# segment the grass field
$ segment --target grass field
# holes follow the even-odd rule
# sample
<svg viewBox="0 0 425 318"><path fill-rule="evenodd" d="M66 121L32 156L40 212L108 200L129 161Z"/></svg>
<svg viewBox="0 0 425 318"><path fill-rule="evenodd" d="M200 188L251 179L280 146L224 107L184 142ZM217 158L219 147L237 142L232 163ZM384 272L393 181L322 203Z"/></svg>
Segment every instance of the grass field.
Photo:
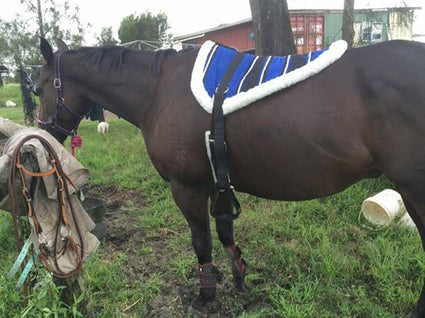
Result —
<svg viewBox="0 0 425 318"><path fill-rule="evenodd" d="M248 281L252 289L251 295L245 298L236 294L226 284L218 290L220 317L404 317L414 306L422 287L425 270L425 260L418 232L407 230L395 224L376 231L363 226L367 221L359 221L359 209L364 199L391 185L383 178L361 182L339 194L325 198L303 202L277 202L265 200L238 193L244 212L235 223L235 235L248 263ZM150 163L139 130L122 120L110 121L110 132L106 135L97 135L95 122L84 121L79 129L84 141L83 148L77 150L78 160L92 172L91 184L130 193L118 208L128 219L128 225L134 235L128 241L137 240L130 250L122 249L108 241L103 243L93 259L85 267L84 274L98 317L184 317L187 301L196 291L196 260L192 251L188 226L173 202L167 183L161 180ZM24 305L21 292L14 290L14 283L4 278L17 255L10 216L2 211L0 215L0 296L0 317L52 317L79 316L58 301L57 289L47 286L33 296L29 305ZM214 260L226 276L230 276L224 252L214 232ZM23 122L22 107L12 109L0 108L0 116ZM0 100L4 99L6 93L0 89ZM191 290L189 296L181 291ZM163 295L175 295L168 299Z"/></svg>

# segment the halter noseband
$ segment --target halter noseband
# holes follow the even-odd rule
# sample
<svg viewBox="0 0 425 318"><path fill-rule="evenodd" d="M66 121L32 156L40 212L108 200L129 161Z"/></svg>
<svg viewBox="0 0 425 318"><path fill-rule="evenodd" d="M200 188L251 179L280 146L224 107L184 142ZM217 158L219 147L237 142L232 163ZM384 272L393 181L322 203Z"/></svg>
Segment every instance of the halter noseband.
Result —
<svg viewBox="0 0 425 318"><path fill-rule="evenodd" d="M82 116L74 112L65 102L62 92L62 86L60 68L60 58L63 52L61 52L56 55L54 62L54 67L55 77L53 81L53 87L55 88L56 98L56 107L55 111L51 117L51 119L46 120L42 120L38 119L38 124L43 126L47 131L49 127L58 132L67 136L73 136L77 134L77 129L81 121L86 115L86 114ZM62 109L66 110L70 114L77 118L78 120L74 128L71 130L66 129L57 123L57 118Z"/></svg>

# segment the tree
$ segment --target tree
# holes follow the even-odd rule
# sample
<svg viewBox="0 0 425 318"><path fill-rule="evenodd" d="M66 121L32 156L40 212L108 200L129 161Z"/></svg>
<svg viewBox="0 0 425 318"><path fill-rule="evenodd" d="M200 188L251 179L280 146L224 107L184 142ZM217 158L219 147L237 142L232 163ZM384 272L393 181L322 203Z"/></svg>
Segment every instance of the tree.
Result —
<svg viewBox="0 0 425 318"><path fill-rule="evenodd" d="M0 53L0 59L2 59L5 64L17 66L24 64L39 64L39 55L38 50L34 49L34 45L36 45L37 34L32 32L26 28L26 22L22 20L16 19L9 22L3 22L0 26L0 32L2 35L2 49Z"/></svg>
<svg viewBox="0 0 425 318"><path fill-rule="evenodd" d="M123 18L118 31L118 36L122 44L138 40L142 42L143 46L142 48L150 50L161 47L168 41L170 36L167 32L169 28L167 16L163 13L160 13L154 16L148 11L138 16L133 14Z"/></svg>
<svg viewBox="0 0 425 318"><path fill-rule="evenodd" d="M99 46L106 46L111 45L115 45L119 42L114 38L113 34L112 27L103 27L102 29L99 37L97 37L97 41Z"/></svg>
<svg viewBox="0 0 425 318"><path fill-rule="evenodd" d="M26 7L26 11L31 13L37 22L37 32L40 37L51 39L61 39L67 41L71 47L77 47L81 46L84 36L84 29L79 20L79 7L76 5L71 5L68 0L57 2L54 0L20 0L22 4Z"/></svg>
<svg viewBox="0 0 425 318"><path fill-rule="evenodd" d="M258 55L286 55L296 53L296 49L294 41L290 22L288 6L286 0L250 0L250 4L254 30L256 53Z"/></svg>
<svg viewBox="0 0 425 318"><path fill-rule="evenodd" d="M355 31L354 33L354 4L355 0L344 0L343 18L342 33L342 39L346 41L348 45L348 49L353 47Z"/></svg>
<svg viewBox="0 0 425 318"><path fill-rule="evenodd" d="M71 6L68 0L61 1L51 0L20 0L26 13L25 17L19 15L14 19L10 21L0 21L0 45L2 49L0 52L0 59L2 59L8 64L17 66L23 64L39 64L40 60L39 49L39 37L43 37L49 40L63 39L69 43L71 47L77 47L81 46L84 36L83 27L79 21L78 14L79 10L78 6Z"/></svg>

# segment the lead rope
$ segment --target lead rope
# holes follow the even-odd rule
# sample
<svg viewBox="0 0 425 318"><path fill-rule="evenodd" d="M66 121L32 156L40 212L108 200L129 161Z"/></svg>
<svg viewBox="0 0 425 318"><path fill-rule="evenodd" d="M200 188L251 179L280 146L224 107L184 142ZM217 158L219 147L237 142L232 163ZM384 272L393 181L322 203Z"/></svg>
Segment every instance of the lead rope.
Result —
<svg viewBox="0 0 425 318"><path fill-rule="evenodd" d="M31 193L26 184L25 176L36 178L52 175L56 175L58 182L57 188L58 195L59 213L58 211L59 220L56 227L54 247L53 248L53 264L55 268L54 277L67 278L76 274L81 271L84 252L84 244L79 226L76 219L75 212L70 197L67 181L79 192L77 187L63 170L56 153L49 143L43 137L36 135L30 135L23 138L19 143L13 152L10 172L8 182L10 202L14 228L18 251L21 251L8 277L11 280L20 264L23 271L18 281L17 287L23 284L25 298L28 299L29 289L27 276L37 256L49 272L53 272L48 263L48 255L42 244L33 249L33 254L29 261L25 260L25 256L29 248L28 243L33 235L37 236L41 234L42 230L37 219L37 215L32 202ZM52 169L44 172L39 172L27 171L20 162L20 150L24 143L33 138L38 139L47 151L51 160ZM26 204L28 221L26 225L21 223L17 200L15 179L17 170L19 174L22 187L22 196ZM57 257L63 254L68 246L75 254L75 269L67 273L63 271L58 263ZM77 243L70 233L70 225L66 210L66 200L68 202L79 240L80 244ZM57 243L60 234L67 243L62 251L57 251ZM31 234L27 241L23 245L23 239L25 228L28 228L29 223L31 226Z"/></svg>
<svg viewBox="0 0 425 318"><path fill-rule="evenodd" d="M71 151L71 155L74 157L76 157L75 148L81 148L82 146L82 137L80 135L74 134L71 138L70 145Z"/></svg>

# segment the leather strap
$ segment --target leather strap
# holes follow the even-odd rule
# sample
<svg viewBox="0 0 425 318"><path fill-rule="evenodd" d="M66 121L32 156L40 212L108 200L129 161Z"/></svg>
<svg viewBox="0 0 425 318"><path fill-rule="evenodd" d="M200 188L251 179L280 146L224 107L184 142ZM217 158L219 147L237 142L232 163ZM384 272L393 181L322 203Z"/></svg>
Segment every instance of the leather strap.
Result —
<svg viewBox="0 0 425 318"><path fill-rule="evenodd" d="M212 143L211 148L213 165L217 179L216 185L218 194L229 191L232 201L233 206L236 210L236 214L228 214L223 215L212 209L212 215L215 217L221 217L233 219L237 218L240 213L240 205L235 196L230 182L228 162L227 157L227 146L225 140L225 127L224 116L222 107L226 93L228 89L228 85L235 71L244 57L244 53L237 53L232 60L217 89L214 95L214 99L211 122L211 134L210 138Z"/></svg>

